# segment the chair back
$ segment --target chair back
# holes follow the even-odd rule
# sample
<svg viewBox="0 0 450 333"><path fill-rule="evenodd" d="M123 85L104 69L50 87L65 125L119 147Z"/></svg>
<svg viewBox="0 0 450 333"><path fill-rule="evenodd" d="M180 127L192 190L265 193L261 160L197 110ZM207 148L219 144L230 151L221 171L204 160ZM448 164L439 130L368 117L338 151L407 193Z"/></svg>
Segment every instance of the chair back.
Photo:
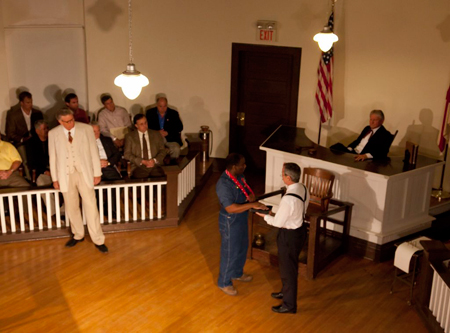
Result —
<svg viewBox="0 0 450 333"><path fill-rule="evenodd" d="M333 196L332 189L335 177L334 174L326 170L318 168L303 168L303 174L302 181L303 183L309 191L310 195L310 204L312 204L320 206L321 211L327 211L330 200Z"/></svg>
<svg viewBox="0 0 450 333"><path fill-rule="evenodd" d="M392 135L392 139L389 146L390 147L395 139L395 138L397 135L398 134L398 130L396 130L394 134L390 134Z"/></svg>

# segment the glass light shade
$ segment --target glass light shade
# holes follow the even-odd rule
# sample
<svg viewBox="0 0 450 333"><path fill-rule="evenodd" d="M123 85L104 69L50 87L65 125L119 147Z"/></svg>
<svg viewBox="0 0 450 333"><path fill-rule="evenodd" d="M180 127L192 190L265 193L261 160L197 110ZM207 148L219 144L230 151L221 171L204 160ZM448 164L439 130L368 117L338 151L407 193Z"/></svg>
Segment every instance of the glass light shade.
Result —
<svg viewBox="0 0 450 333"><path fill-rule="evenodd" d="M141 74L121 74L115 78L114 83L117 86L121 87L124 94L128 99L133 100L137 98L141 92L143 87L147 86L150 83L147 77Z"/></svg>
<svg viewBox="0 0 450 333"><path fill-rule="evenodd" d="M319 47L323 52L326 52L330 50L333 45L333 43L338 41L338 36L333 33L328 27L324 27L324 29L319 33L314 36L313 40L319 43Z"/></svg>

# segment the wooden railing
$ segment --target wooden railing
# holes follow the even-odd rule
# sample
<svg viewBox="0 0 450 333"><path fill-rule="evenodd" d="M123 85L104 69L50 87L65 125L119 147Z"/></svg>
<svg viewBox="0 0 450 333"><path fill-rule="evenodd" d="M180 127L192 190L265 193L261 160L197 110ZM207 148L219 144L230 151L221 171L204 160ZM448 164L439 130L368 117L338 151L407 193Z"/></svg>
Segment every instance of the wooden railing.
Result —
<svg viewBox="0 0 450 333"><path fill-rule="evenodd" d="M447 265L450 260L450 251L442 242L433 240L434 241L422 241L420 242L424 249L424 254L421 267L418 284L419 288L415 296L415 307L419 314L425 322L430 332L450 332L450 267Z"/></svg>
<svg viewBox="0 0 450 333"><path fill-rule="evenodd" d="M103 182L95 187L102 226L104 232L109 232L167 227L174 227L178 225L180 218L184 213L181 207L189 207L186 201L193 200L194 196L190 194L194 191L196 180L195 155L183 159L180 164L176 165L163 167L167 176L155 179L137 180L129 179L112 182ZM69 235L70 216L66 213L62 217L60 209L61 202L59 190L51 188L32 188L0 189L0 242L5 242L45 238L64 237ZM83 212L83 221L85 217Z"/></svg>

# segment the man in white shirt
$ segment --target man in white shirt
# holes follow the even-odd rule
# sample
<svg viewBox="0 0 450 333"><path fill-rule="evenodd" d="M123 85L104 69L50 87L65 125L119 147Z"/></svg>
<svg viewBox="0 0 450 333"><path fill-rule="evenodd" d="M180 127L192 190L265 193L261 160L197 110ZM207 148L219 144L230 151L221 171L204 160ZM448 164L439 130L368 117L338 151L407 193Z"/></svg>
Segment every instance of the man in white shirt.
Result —
<svg viewBox="0 0 450 333"><path fill-rule="evenodd" d="M285 163L282 170L282 178L287 187L286 193L281 200L277 214L270 213L266 215L258 213L268 224L279 228L277 239L279 268L282 282L282 291L270 294L274 298L283 300L282 304L272 307L273 311L279 313L296 313L297 307L298 259L303 246L306 239L307 231L303 221L309 202L309 193L305 186L299 182L301 173L300 167L294 163Z"/></svg>
<svg viewBox="0 0 450 333"><path fill-rule="evenodd" d="M115 105L113 98L109 95L105 95L101 97L101 101L104 106L98 113L98 123L100 127L101 134L106 137L110 137L113 141L116 147L121 148L124 144L124 138L120 139L111 133L112 129L126 128L131 129L132 125L131 123L130 116L126 109Z"/></svg>

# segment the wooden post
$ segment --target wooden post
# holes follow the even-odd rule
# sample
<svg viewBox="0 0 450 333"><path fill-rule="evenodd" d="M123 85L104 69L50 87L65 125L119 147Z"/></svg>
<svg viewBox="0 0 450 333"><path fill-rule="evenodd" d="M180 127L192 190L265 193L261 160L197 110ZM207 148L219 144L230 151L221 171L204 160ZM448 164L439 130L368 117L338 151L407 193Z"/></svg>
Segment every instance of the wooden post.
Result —
<svg viewBox="0 0 450 333"><path fill-rule="evenodd" d="M180 167L176 166L164 166L163 168L165 173L167 177L166 200L166 219L176 219L178 225L179 220L178 203L178 175L181 171Z"/></svg>

